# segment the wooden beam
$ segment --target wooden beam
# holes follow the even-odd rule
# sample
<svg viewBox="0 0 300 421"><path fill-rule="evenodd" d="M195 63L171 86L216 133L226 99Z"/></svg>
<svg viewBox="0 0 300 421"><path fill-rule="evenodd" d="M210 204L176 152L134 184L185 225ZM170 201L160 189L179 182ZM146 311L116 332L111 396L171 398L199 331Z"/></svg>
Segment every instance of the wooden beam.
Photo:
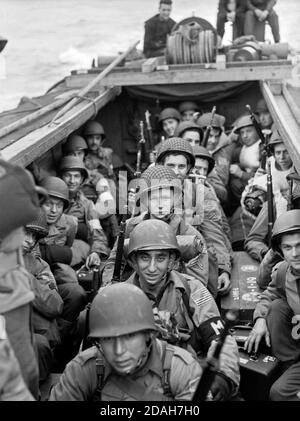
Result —
<svg viewBox="0 0 300 421"><path fill-rule="evenodd" d="M272 116L275 124L284 141L286 146L293 161L294 165L300 174L300 150L299 146L300 132L300 126L293 114L288 103L283 95L274 96L271 91L269 86L267 82L260 82L262 92Z"/></svg>
<svg viewBox="0 0 300 421"><path fill-rule="evenodd" d="M94 102L86 103L86 102L78 104L64 115L56 124L46 125L32 132L5 148L1 150L1 158L2 158L14 164L25 167L48 151L74 131L95 115L95 112L97 112L120 93L120 89L116 88L112 88L107 90L94 100Z"/></svg>
<svg viewBox="0 0 300 421"><path fill-rule="evenodd" d="M187 69L177 70L155 71L150 73L134 72L115 72L110 74L102 81L102 85L107 86L133 86L159 84L175 84L196 83L227 82L235 82L261 80L284 79L291 77L291 66L280 66L270 66L230 68L222 69L218 70L214 69ZM89 74L82 75L78 74L66 78L66 85L70 88L79 88L86 84L89 80L95 77Z"/></svg>
<svg viewBox="0 0 300 421"><path fill-rule="evenodd" d="M300 125L300 110L299 106L300 104L297 104L289 90L285 83L283 85L283 95L289 105L289 107L295 118Z"/></svg>
<svg viewBox="0 0 300 421"><path fill-rule="evenodd" d="M167 64L164 56L160 56L158 57L153 57L146 60L142 65L142 72L144 73L148 73L154 71L157 67L158 66Z"/></svg>

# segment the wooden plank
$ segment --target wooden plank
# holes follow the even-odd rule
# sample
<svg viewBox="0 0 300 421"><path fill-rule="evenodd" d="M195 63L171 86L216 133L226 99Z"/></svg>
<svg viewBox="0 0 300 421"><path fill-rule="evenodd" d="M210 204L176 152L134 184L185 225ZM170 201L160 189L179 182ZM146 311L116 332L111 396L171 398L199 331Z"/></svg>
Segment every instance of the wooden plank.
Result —
<svg viewBox="0 0 300 421"><path fill-rule="evenodd" d="M283 139L295 166L298 172L300 172L300 150L299 146L300 132L300 126L292 112L284 96L282 95L275 96L273 95L267 82L260 82L261 90L274 121L275 124L281 135Z"/></svg>
<svg viewBox="0 0 300 421"><path fill-rule="evenodd" d="M286 100L288 104L290 109L298 123L300 124L300 110L299 106L295 101L293 97L290 92L285 83L284 83L282 87L282 91L283 95Z"/></svg>
<svg viewBox="0 0 300 421"><path fill-rule="evenodd" d="M291 66L255 67L248 67L242 68L229 68L217 70L213 69L184 69L180 71L176 70L158 71L146 74L141 72L124 72L120 74L116 72L110 74L102 81L102 85L107 86L133 86L159 84L174 84L197 83L225 82L235 82L261 80L284 79L289 78L291 74ZM74 75L66 78L66 86L70 88L79 88L86 84L88 80L94 79L92 75Z"/></svg>
<svg viewBox="0 0 300 421"><path fill-rule="evenodd" d="M41 128L30 133L26 136L20 139L1 151L1 157L11 163L25 167L48 151L65 138L76 129L80 127L88 120L94 116L96 112L97 112L120 93L119 88L110 88L93 101L95 103L81 103L77 105L71 110L66 113L56 124L46 125Z"/></svg>
<svg viewBox="0 0 300 421"><path fill-rule="evenodd" d="M158 57L153 57L146 60L142 65L142 72L144 73L148 73L154 71L157 67L158 66L166 64L166 61L164 56L160 56Z"/></svg>

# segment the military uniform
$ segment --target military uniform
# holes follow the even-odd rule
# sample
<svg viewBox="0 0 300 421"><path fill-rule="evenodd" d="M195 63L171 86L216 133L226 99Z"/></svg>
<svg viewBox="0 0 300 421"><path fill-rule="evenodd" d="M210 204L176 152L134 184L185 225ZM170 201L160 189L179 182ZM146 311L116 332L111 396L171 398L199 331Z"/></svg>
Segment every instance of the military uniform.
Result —
<svg viewBox="0 0 300 421"><path fill-rule="evenodd" d="M215 340L218 338L223 327L218 309L213 298L207 289L196 279L172 270L169 274L159 300L153 296L144 291L157 309L162 320L169 320L171 316L176 318L177 328L181 337L179 343L185 347L190 343L196 351L211 355L216 344ZM236 391L239 384L239 362L237 345L234 338L229 336L226 340L221 353L219 370L223 373L233 382ZM140 287L138 275L135 272L126 282ZM183 296L183 290L187 294L189 310L186 307L186 300ZM196 339L191 338L195 333L195 329L199 335ZM180 332L184 332L182 336Z"/></svg>
<svg viewBox="0 0 300 421"><path fill-rule="evenodd" d="M0 249L0 308L1 314L6 318L6 331L12 347L20 365L22 375L26 384L30 391L37 400L38 396L38 381L39 375L37 362L33 342L33 334L31 322L31 304L34 299L34 294L31 285L31 276L25 268L21 248L24 234L21 228L13 231L2 241Z"/></svg>
<svg viewBox="0 0 300 421"><path fill-rule="evenodd" d="M87 258L88 254L95 252L100 255L108 256L109 252L107 239L99 221L98 215L93 202L87 199L82 192L78 191L70 201L70 205L65 212L68 215L74 216L77 220L77 224L83 224L88 227L88 235L85 241L76 239L72 246L73 258L71 264L72 265L80 263ZM85 243L89 242L89 244Z"/></svg>
<svg viewBox="0 0 300 421"><path fill-rule="evenodd" d="M187 255L183 265L183 270L188 274L197 278L206 286L208 282L208 255L205 241L201 234L193 227L183 221L182 217L173 214L170 217L168 222L176 234L176 235L184 237L192 237L199 239L199 246L194 251L190 251ZM108 259L107 259L103 273L103 284L108 285L111 281L114 269L117 249L117 240ZM129 238L131 232L139 223L149 218L148 212L143 212L143 213L126 221L126 227L125 238ZM125 258L124 263L125 265Z"/></svg>
<svg viewBox="0 0 300 421"><path fill-rule="evenodd" d="M109 148L100 147L97 153L98 154L87 153L84 160L85 167L90 171L97 170L101 173L101 167L103 167L108 173L109 177L113 176L113 165L112 161L113 149Z"/></svg>
<svg viewBox="0 0 300 421"><path fill-rule="evenodd" d="M102 391L102 400L107 401L128 401L151 400L151 395L153 392L156 400L191 400L201 375L202 370L199 364L190 353L175 346L168 344L167 347L172 353L172 357L170 367L169 382L171 397L164 395L163 383L164 371L163 343L156 338L153 341L149 357L145 365L132 375L124 377L114 373L109 365L103 360L105 365L104 374L104 383ZM52 389L49 401L86 401L97 399L96 391L99 380L97 377L97 358L99 358L99 352L96 347L92 347L81 353L69 363L61 377L60 382ZM136 383L136 388L131 387L132 380ZM142 391L146 392L143 397L140 396ZM126 386L127 377L129 377L129 381ZM136 391L137 387L140 391Z"/></svg>
<svg viewBox="0 0 300 421"><path fill-rule="evenodd" d="M0 401L34 401L33 397L26 386L22 377L20 367L17 359L7 337L5 327L5 321L4 317L0 315Z"/></svg>

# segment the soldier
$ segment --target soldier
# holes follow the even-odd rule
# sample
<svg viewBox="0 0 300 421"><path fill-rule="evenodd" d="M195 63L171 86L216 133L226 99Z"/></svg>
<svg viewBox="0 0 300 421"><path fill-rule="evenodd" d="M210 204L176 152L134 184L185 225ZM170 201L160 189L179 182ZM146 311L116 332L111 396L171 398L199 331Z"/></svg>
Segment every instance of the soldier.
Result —
<svg viewBox="0 0 300 421"><path fill-rule="evenodd" d="M220 200L221 204L225 204L227 200L228 192L226 187L219 176L215 168L215 160L212 156L207 149L201 146L196 146L192 149L195 157L195 165L191 173L201 177L206 180L206 184L211 186L214 190L217 197Z"/></svg>
<svg viewBox="0 0 300 421"><path fill-rule="evenodd" d="M193 227L185 222L182 216L182 191L181 184L172 169L161 166L148 167L150 168L143 172L139 181L139 191L136 200L140 202L139 214L131 218L126 221L126 227L125 238L129 238L131 231L145 219L159 219L167 222L182 241L182 246L185 250L180 263L182 269L188 274L194 276L201 281L204 285L208 285L208 257L205 240L203 238L202 234ZM117 242L116 242L106 263L103 273L103 284L109 284L112 280L115 263L117 247Z"/></svg>
<svg viewBox="0 0 300 421"><path fill-rule="evenodd" d="M219 294L224 294L228 292L230 287L231 259L230 251L226 245L227 242L222 227L222 216L219 209L219 205L214 194L204 185L200 184L195 186L187 180L184 182L195 163L195 159L192 148L189 142L180 138L170 138L164 142L157 157L156 163L162 165L172 168L179 179L183 182L184 188L184 192L183 201L185 210L191 207L195 209L196 218L193 224L201 233L206 241L207 246L210 253L216 256L218 273L217 276L217 287ZM212 289L209 290L215 295ZM213 269L211 264L209 269Z"/></svg>
<svg viewBox="0 0 300 421"><path fill-rule="evenodd" d="M276 0L247 0L247 9L245 17L244 35L256 35L255 30L256 21L263 22L268 21L271 28L275 44L280 42L280 36L278 16L275 11L274 7L276 3ZM265 41L262 38L261 41Z"/></svg>
<svg viewBox="0 0 300 421"><path fill-rule="evenodd" d="M196 351L202 356L211 353L223 327L219 312L214 300L206 288L196 279L177 272L174 268L175 263L179 256L180 252L176 237L169 225L162 221L157 220L141 222L131 233L128 248L128 258L135 271L134 273L126 282L140 287L152 302L153 312L162 338L185 348ZM213 396L216 400L227 400L238 389L239 381L238 355L236 341L230 336L226 341L220 359L220 370L217 374L211 389Z"/></svg>
<svg viewBox="0 0 300 421"><path fill-rule="evenodd" d="M194 146L193 151L195 158L195 165L191 172L191 175L194 174L197 181L204 183L216 197L216 202L221 201L220 196L225 202L225 199L227 192L225 187L218 176L214 170L215 163L214 159L210 154L207 149L201 146ZM221 205L218 206L218 207L222 216L222 223L223 229L227 236L230 243L231 237L230 229L227 218ZM229 250L232 246L227 242Z"/></svg>
<svg viewBox="0 0 300 421"><path fill-rule="evenodd" d="M230 191L232 195L231 205L233 209L239 205L241 196L248 182L254 175L260 165L261 155L261 143L250 116L246 115L239 118L235 127L234 132L235 134L239 134L240 139L243 146L239 147L236 147L233 153L230 168L230 182L229 180Z"/></svg>
<svg viewBox="0 0 300 421"><path fill-rule="evenodd" d="M255 113L258 119L258 121L263 131L266 130L271 130L273 131L275 127L274 128L273 120L266 103L264 99L260 99L257 104L256 106Z"/></svg>
<svg viewBox="0 0 300 421"><path fill-rule="evenodd" d="M67 185L69 192L69 204L65 212L65 214L74 216L77 220L78 227L76 237L72 246L73 258L73 265L85 262L87 268L94 265L99 266L101 259L107 258L109 252L107 239L99 220L99 216L96 210L94 203L86 198L81 190L81 186L88 177L88 173L85 167L79 158L69 156L62 159L59 170L61 178Z"/></svg>
<svg viewBox="0 0 300 421"><path fill-rule="evenodd" d="M34 299L34 294L31 287L31 276L25 268L22 252L22 246L24 238L24 232L22 227L36 217L39 209L39 200L37 192L42 193L46 198L46 192L42 189L35 186L32 175L20 167L14 166L4 161L0 160L0 237L0 313L5 317L7 335L19 363L22 375L27 386L34 398L38 399L39 394L38 387L38 366L33 344L33 334L31 320L31 304Z"/></svg>
<svg viewBox="0 0 300 421"><path fill-rule="evenodd" d="M0 401L34 401L34 399L23 380L19 364L16 358L13 350L9 342L5 328L5 318L0 315Z"/></svg>
<svg viewBox="0 0 300 421"><path fill-rule="evenodd" d="M38 350L39 376L40 382L45 380L49 374L54 360L54 353L55 349L60 343L60 336L56 319L60 316L63 310L63 301L59 294L55 279L48 264L38 256L37 242L48 235L48 229L46 216L43 210L39 208L39 213L36 219L25 225L25 237L23 243L23 255L26 268L31 275L32 285L35 296L32 305L33 309L32 316L32 322L35 335L36 345Z"/></svg>
<svg viewBox="0 0 300 421"><path fill-rule="evenodd" d="M115 401L142 401L147 400L152 401L191 400L194 393L202 372L200 365L190 353L178 347L168 344L155 338L156 329L151 304L143 292L135 286L125 283L120 283L103 288L97 295L93 301L90 313L90 337L96 345L81 353L69 363L62 375L59 383L51 390L50 401L90 401L94 400Z"/></svg>
<svg viewBox="0 0 300 421"><path fill-rule="evenodd" d="M193 147L197 145L199 146L201 143L203 139L203 132L200 126L194 122L190 121L182 121L177 127L175 131L174 136L183 138L184 139L188 141L192 146Z"/></svg>
<svg viewBox="0 0 300 421"><path fill-rule="evenodd" d="M267 345L272 347L273 354L283 363L284 373L273 385L270 392L270 399L283 401L290 400L298 400L297 395L300 388L300 367L299 326L300 300L298 287L299 283L300 263L300 209L289 211L279 217L274 224L272 236L272 249L281 255L284 261L275 266L272 273L272 279L266 290L261 295L253 316L255 323L254 327L245 344L245 348L250 352L253 346L256 353L261 339L265 338Z"/></svg>
<svg viewBox="0 0 300 421"><path fill-rule="evenodd" d="M289 189L289 185L286 178L293 171L293 163L280 135L277 131L274 131L269 142L269 149L273 154L275 159L271 161L271 163L273 194L274 198L273 202L275 219L281 214L287 210ZM268 219L268 203L265 202L250 231L245 241L245 250L256 260L261 261L267 252L268 250L267 241L268 231L267 227ZM265 181L265 191L266 189L266 179Z"/></svg>
<svg viewBox="0 0 300 421"><path fill-rule="evenodd" d="M88 148L88 146L84 138L78 135L74 134L70 136L69 136L66 141L62 146L62 151L64 156L74 156L81 159L83 162L86 155Z"/></svg>
<svg viewBox="0 0 300 421"><path fill-rule="evenodd" d="M164 55L165 49L166 47L167 35L170 34L172 29L176 23L170 16L172 9L172 0L160 0L159 7L159 13L154 16L145 22L144 46L143 51L146 58L154 57Z"/></svg>
<svg viewBox="0 0 300 421"><path fill-rule="evenodd" d="M46 215L49 232L47 236L39 241L39 246L42 258L49 264L57 282L58 290L64 302L64 306L63 311L59 320L59 327L61 338L65 340L62 342L61 347L67 354L67 349L71 349L70 353L72 353L74 336L76 338L77 326L77 320L86 303L86 295L84 290L78 283L77 277L75 272L71 266L76 263L77 258L76 251L72 248L78 229L78 223L76 217L62 213L69 207L69 193L68 188L64 181L56 177L48 177L43 180L41 184L49 194L49 198L42 206Z"/></svg>
<svg viewBox="0 0 300 421"><path fill-rule="evenodd" d="M226 188L228 188L229 178L229 169L232 158L233 148L234 150L234 144L224 131L225 117L219 114L215 114L212 123L212 127L209 138L207 143L206 148L211 154L215 161L215 171L223 183ZM204 113L197 121L197 123L202 129L205 133L207 127L211 122L211 113Z"/></svg>
<svg viewBox="0 0 300 421"><path fill-rule="evenodd" d="M181 119L180 113L174 108L165 108L160 113L158 118L159 128L163 131L167 138L173 137L176 129ZM162 143L161 141L160 143L156 145L156 150L157 148L157 151Z"/></svg>
<svg viewBox="0 0 300 421"><path fill-rule="evenodd" d="M112 162L113 151L111 148L107 148L103 147L106 137L103 126L96 121L91 120L86 123L83 129L82 135L86 141L88 148L84 161L86 167L90 172L90 176L94 175L96 177L98 172L102 173L110 178L113 178L113 160Z"/></svg>
<svg viewBox="0 0 300 421"><path fill-rule="evenodd" d="M191 101L185 101L181 103L180 102L178 109L182 117L182 121L189 121L193 123L195 123L198 117L202 114L200 109L198 105L195 102Z"/></svg>

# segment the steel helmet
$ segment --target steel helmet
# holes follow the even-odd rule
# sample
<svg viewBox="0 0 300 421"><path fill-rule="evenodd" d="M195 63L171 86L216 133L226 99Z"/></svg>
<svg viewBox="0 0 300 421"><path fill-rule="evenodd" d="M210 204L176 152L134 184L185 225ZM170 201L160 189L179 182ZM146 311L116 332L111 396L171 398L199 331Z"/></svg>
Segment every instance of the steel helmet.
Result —
<svg viewBox="0 0 300 421"><path fill-rule="evenodd" d="M117 337L133 333L145 331L155 331L156 329L151 303L143 291L139 288L129 283L123 282L110 285L101 289L95 297L92 303L89 316L89 326L90 330L89 337L94 338L98 338Z"/></svg>
<svg viewBox="0 0 300 421"><path fill-rule="evenodd" d="M199 112L200 110L199 106L194 102L192 101L185 101L181 103L180 102L178 109L180 113L182 113L186 111L192 111Z"/></svg>
<svg viewBox="0 0 300 421"><path fill-rule="evenodd" d="M175 131L174 135L177 137L183 137L181 136L185 133L183 132L190 130L199 132L200 136L200 142L202 141L203 137L203 131L201 127L197 124L193 122L189 121L182 121L184 122L180 122Z"/></svg>
<svg viewBox="0 0 300 421"><path fill-rule="evenodd" d="M94 120L90 120L92 121L88 121L84 127L83 132L83 136L96 135L100 135L105 136L105 134L103 126L98 122Z"/></svg>
<svg viewBox="0 0 300 421"><path fill-rule="evenodd" d="M235 126L234 133L239 134L239 131L243 128L249 126L253 126L253 123L251 118L250 115L245 115L241 117L236 121Z"/></svg>
<svg viewBox="0 0 300 421"><path fill-rule="evenodd" d="M205 113L197 119L197 124L202 128L206 128L207 126L211 124L214 128L224 129L223 128L226 120L224 116L218 114L214 114L213 121L212 119L212 124L211 123L212 112L208 113Z"/></svg>
<svg viewBox="0 0 300 421"><path fill-rule="evenodd" d="M35 235L41 239L47 236L49 232L49 228L47 224L47 220L46 215L43 209L39 208L37 217L32 221L25 226L26 229L33 232Z"/></svg>
<svg viewBox="0 0 300 421"><path fill-rule="evenodd" d="M193 149L194 154L195 158L199 157L200 158L207 160L209 165L208 168L208 174L211 172L215 165L215 161L214 159L209 152L205 147L196 145Z"/></svg>
<svg viewBox="0 0 300 421"><path fill-rule="evenodd" d="M170 118L176 119L179 122L181 119L180 113L174 108L164 108L159 115L158 120L160 124L163 120Z"/></svg>
<svg viewBox="0 0 300 421"><path fill-rule="evenodd" d="M62 158L59 169L61 176L65 171L70 170L75 170L80 171L83 177L83 183L87 178L88 180L89 175L87 170L84 165L81 159L77 157L73 156L66 156Z"/></svg>
<svg viewBox="0 0 300 421"><path fill-rule="evenodd" d="M41 181L41 185L48 193L48 195L57 198L62 199L64 202L64 208L67 208L69 205L69 192L68 188L66 184L62 179L57 177L50 176L45 178Z"/></svg>
<svg viewBox="0 0 300 421"><path fill-rule="evenodd" d="M182 195L182 183L177 177L174 171L170 168L166 166L159 165L155 165L147 168L141 175L138 181L138 197L145 193L162 188L173 188L175 193Z"/></svg>
<svg viewBox="0 0 300 421"><path fill-rule="evenodd" d="M178 137L173 137L164 141L159 149L156 161L157 164L163 164L164 159L167 155L174 154L182 154L186 156L189 164L194 168L195 162L195 158L193 153L193 149L188 141Z"/></svg>
<svg viewBox="0 0 300 421"><path fill-rule="evenodd" d="M128 256L129 260L132 254L132 253L139 251L146 250L171 250L175 251L177 258L180 256L180 251L176 236L172 228L167 223L160 220L152 219L141 221L135 228L134 228L130 235L128 249Z"/></svg>
<svg viewBox="0 0 300 421"><path fill-rule="evenodd" d="M63 145L62 148L63 154L66 155L75 151L86 150L88 149L88 147L84 138L78 135L71 135Z"/></svg>
<svg viewBox="0 0 300 421"><path fill-rule="evenodd" d="M256 115L257 114L261 112L269 112L267 105L264 99L260 99L257 103L255 111Z"/></svg>
<svg viewBox="0 0 300 421"><path fill-rule="evenodd" d="M45 190L35 185L35 184L32 174L28 171L18 166L13 165L3 160L0 160L0 238L3 239L11 232L16 229L25 225L36 217L40 206L39 199L39 194L45 198L48 196Z"/></svg>
<svg viewBox="0 0 300 421"><path fill-rule="evenodd" d="M277 144L285 143L284 142L281 136L277 130L275 129L272 133L272 134L268 143L268 147L270 148L273 153L274 151L274 146Z"/></svg>
<svg viewBox="0 0 300 421"><path fill-rule="evenodd" d="M300 232L300 209L295 209L286 212L279 216L274 223L271 240L271 246L273 250L279 252L281 255L280 244L280 239L283 234L291 234L296 232Z"/></svg>

